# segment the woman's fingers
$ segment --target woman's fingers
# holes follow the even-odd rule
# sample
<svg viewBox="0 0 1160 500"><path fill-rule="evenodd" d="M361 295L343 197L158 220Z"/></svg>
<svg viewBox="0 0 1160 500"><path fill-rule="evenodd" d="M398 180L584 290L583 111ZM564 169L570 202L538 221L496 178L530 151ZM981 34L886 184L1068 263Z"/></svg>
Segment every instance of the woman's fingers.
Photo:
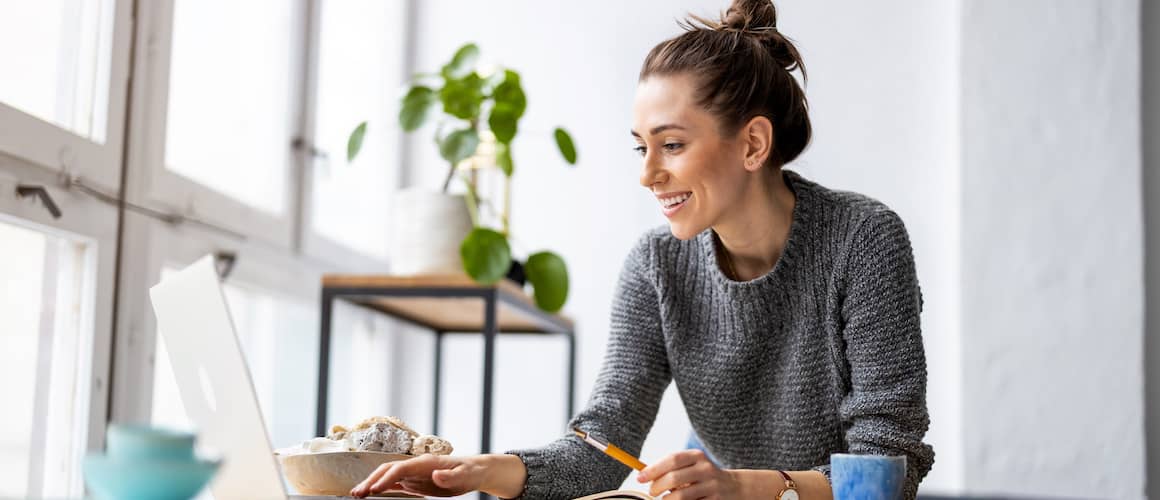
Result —
<svg viewBox="0 0 1160 500"><path fill-rule="evenodd" d="M659 496L666 491L675 491L688 485L701 483L713 479L714 466L707 462L698 462L685 467L672 471L651 482L650 489L651 496Z"/></svg>
<svg viewBox="0 0 1160 500"><path fill-rule="evenodd" d="M365 479L349 492L351 495L357 497L362 498L368 495L370 486L375 483L386 474L389 469L395 464L393 463L384 463L378 467Z"/></svg>
<svg viewBox="0 0 1160 500"><path fill-rule="evenodd" d="M688 500L711 499L715 499L720 497L715 493L715 488L712 484L698 483L686 487L675 490L664 497L665 500Z"/></svg>
<svg viewBox="0 0 1160 500"><path fill-rule="evenodd" d="M393 462L394 466L390 467L371 487L370 492L375 493L402 488L398 483L403 480L409 478L422 479L430 478L433 469L435 465L434 461L430 459L430 455L423 456L398 462Z"/></svg>
<svg viewBox="0 0 1160 500"><path fill-rule="evenodd" d="M685 450L667 456L647 467L638 473L638 481L643 482L647 482L652 481L673 470L687 467L700 460L705 460L705 454L699 450Z"/></svg>
<svg viewBox="0 0 1160 500"><path fill-rule="evenodd" d="M452 490L462 486L465 464L460 464L455 467L450 469L442 469L433 471L431 478L436 486L443 488Z"/></svg>

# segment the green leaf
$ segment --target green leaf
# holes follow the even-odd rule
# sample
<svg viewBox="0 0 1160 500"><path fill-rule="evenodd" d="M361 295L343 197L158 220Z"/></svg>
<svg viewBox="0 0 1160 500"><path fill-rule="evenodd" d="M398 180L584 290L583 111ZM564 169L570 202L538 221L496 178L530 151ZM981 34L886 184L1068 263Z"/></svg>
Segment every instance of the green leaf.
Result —
<svg viewBox="0 0 1160 500"><path fill-rule="evenodd" d="M485 94L492 95L497 87L505 81L506 77L506 73L503 71L496 71L488 76L485 80L483 87Z"/></svg>
<svg viewBox="0 0 1160 500"><path fill-rule="evenodd" d="M477 74L473 72L460 79L448 80L439 92L439 97L443 104L444 111L448 114L462 119L469 120L476 118L480 113L480 108L484 98L482 91L484 80Z"/></svg>
<svg viewBox="0 0 1160 500"><path fill-rule="evenodd" d="M509 144L514 138L517 132L517 126L519 118L516 111L511 105L504 103L496 103L491 112L488 119L488 124L490 129L495 135L498 142L504 144Z"/></svg>
<svg viewBox="0 0 1160 500"><path fill-rule="evenodd" d="M439 141L439 150L442 157L454 165L474 154L479 144L480 139L476 131L472 129L462 129L450 133Z"/></svg>
<svg viewBox="0 0 1160 500"><path fill-rule="evenodd" d="M534 286L533 294L537 306L548 312L555 312L560 310L566 301L569 287L568 274L565 262L560 256L554 253L545 251L534 254L529 257L524 267L526 278Z"/></svg>
<svg viewBox="0 0 1160 500"><path fill-rule="evenodd" d="M505 69L503 82L498 85L493 92L492 96L497 105L503 104L511 107L514 111L516 119L521 118L526 109L526 96L520 84L520 76L514 71Z"/></svg>
<svg viewBox="0 0 1160 500"><path fill-rule="evenodd" d="M510 248L506 238L502 234L490 229L476 227L463 241L460 248L461 259L465 270L476 282L486 285L492 284L504 278L510 267L511 261Z"/></svg>
<svg viewBox="0 0 1160 500"><path fill-rule="evenodd" d="M510 177L513 175L514 167L509 145L500 143L498 146L498 151L496 159L497 166L504 172L505 176Z"/></svg>
<svg viewBox="0 0 1160 500"><path fill-rule="evenodd" d="M403 99L402 106L399 113L399 123L404 131L410 132L418 129L428 120L434 108L434 104L438 101L438 97L433 89L422 86L415 86L410 89Z"/></svg>
<svg viewBox="0 0 1160 500"><path fill-rule="evenodd" d="M459 79L473 71L480 54L478 47L473 43L468 43L458 49L449 63L442 68L442 75L449 80Z"/></svg>
<svg viewBox="0 0 1160 500"><path fill-rule="evenodd" d="M347 146L347 155L348 163L353 161L360 151L363 143L367 126L367 122L364 121L357 126L351 133L349 136Z"/></svg>
<svg viewBox="0 0 1160 500"><path fill-rule="evenodd" d="M575 165L577 160L577 153L573 142L570 135L563 128L556 128L554 134L557 145L564 159L570 164Z"/></svg>

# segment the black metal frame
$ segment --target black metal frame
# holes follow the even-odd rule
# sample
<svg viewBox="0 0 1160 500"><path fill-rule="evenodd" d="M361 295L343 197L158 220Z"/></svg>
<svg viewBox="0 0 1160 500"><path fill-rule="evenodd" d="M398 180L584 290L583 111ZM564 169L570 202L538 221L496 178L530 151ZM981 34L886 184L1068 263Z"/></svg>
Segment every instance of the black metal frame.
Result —
<svg viewBox="0 0 1160 500"><path fill-rule="evenodd" d="M404 286L377 286L363 287L323 286L321 296L320 340L316 418L316 435L325 437L329 386L329 374L333 308L335 299L347 299L357 304L360 299L391 297L424 298L481 298L484 302L484 320L482 333L484 337L483 399L481 453L489 453L491 449L491 437L495 339L498 334L497 309L500 302L517 308L532 318L541 330L523 333L563 334L568 342L568 364L566 418L573 417L575 382L575 335L571 325L560 318L545 312L528 303L524 297L518 297L498 287L477 288L408 285ZM433 433L437 435L440 412L441 377L443 336L452 332L439 329L416 318L372 307L376 311L392 316L433 331L435 336Z"/></svg>

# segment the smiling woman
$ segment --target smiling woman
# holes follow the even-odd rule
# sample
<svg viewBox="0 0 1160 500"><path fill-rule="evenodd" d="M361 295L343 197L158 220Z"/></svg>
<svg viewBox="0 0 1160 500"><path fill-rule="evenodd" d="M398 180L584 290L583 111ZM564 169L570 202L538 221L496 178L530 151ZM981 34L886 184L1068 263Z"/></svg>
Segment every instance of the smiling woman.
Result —
<svg viewBox="0 0 1160 500"><path fill-rule="evenodd" d="M639 183L657 199L669 223L645 233L625 260L614 299L606 358L587 406L568 425L601 436L636 457L657 415L664 389L674 381L692 426L717 463L701 450L679 451L652 463L637 474L652 495L672 500L722 498L829 499L830 455L837 453L906 456L908 465L904 497L911 500L933 462L933 449L922 441L929 422L926 406L926 366L919 321L922 301L907 231L899 217L882 203L860 194L831 190L782 167L800 155L812 137L806 97L793 72L806 73L798 50L779 30L776 9L769 0L735 0L719 21L691 17L683 34L659 44L644 59L634 104L632 133L643 162ZM571 434L543 447L485 456L415 459L381 468L351 493L362 496L394 487L431 495L456 494L476 489L503 497L574 498L617 488L630 470Z"/></svg>

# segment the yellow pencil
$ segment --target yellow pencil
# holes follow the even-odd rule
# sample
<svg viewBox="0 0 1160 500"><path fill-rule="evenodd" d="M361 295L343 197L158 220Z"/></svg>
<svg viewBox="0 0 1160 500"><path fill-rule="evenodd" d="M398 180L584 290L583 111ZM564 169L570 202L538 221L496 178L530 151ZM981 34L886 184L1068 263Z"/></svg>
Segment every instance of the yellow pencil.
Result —
<svg viewBox="0 0 1160 500"><path fill-rule="evenodd" d="M586 432L574 427L573 432L584 441L622 463L638 471L642 470L647 466L635 457L597 435Z"/></svg>

